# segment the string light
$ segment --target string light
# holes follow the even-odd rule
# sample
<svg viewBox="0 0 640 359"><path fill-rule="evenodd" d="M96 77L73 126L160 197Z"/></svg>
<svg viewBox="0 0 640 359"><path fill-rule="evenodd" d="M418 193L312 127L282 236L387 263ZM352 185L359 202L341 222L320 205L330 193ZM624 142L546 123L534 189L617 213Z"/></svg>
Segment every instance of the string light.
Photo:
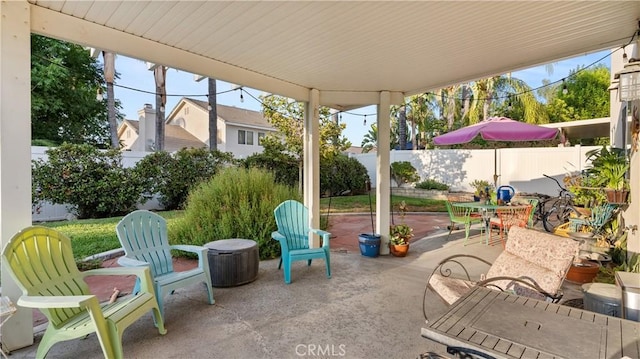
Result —
<svg viewBox="0 0 640 359"><path fill-rule="evenodd" d="M511 107L512 96L517 96L528 93L535 92L539 90L556 84L562 81L563 85L562 93L567 95L568 91L565 82L565 77L563 79L547 83L535 88L515 94L509 94L505 96L497 96L489 98L478 98L475 100L496 100L509 98L509 106ZM604 56L590 64L577 70L568 76L569 78L575 76L580 72L586 70L610 56L621 49L623 50L623 61L627 62L628 58L626 52L626 47L633 42L635 36L640 35L640 29L635 32L627 44L623 45L615 50L608 53ZM149 91L114 83L113 86L129 90L154 95L158 94L154 91ZM168 97L208 97L208 94L164 94ZM363 116L365 126L367 114L363 114L346 111L339 111L340 120L343 113L355 116ZM441 91L439 94L431 92L425 92L424 95L440 95L443 101L450 97ZM41 59L63 68L68 68L64 65L43 57L37 56ZM96 98L99 102L103 100L102 89L97 90ZM258 99L249 92L247 94L262 105L268 107L265 103ZM232 89L215 93L217 95L224 94L238 89L237 87ZM239 86L240 92L240 101L244 103L243 88ZM159 109L164 112L164 105ZM272 111L278 112L280 111L271 108ZM369 114L375 116L377 113ZM211 110L209 105L207 109Z"/></svg>
<svg viewBox="0 0 640 359"><path fill-rule="evenodd" d="M363 124L365 127L367 122L365 121L367 121L366 118L366 113L364 116L364 120Z"/></svg>
<svg viewBox="0 0 640 359"><path fill-rule="evenodd" d="M624 46L622 47L623 51L623 56L622 54L623 63L628 63L628 57L626 53L626 46Z"/></svg>

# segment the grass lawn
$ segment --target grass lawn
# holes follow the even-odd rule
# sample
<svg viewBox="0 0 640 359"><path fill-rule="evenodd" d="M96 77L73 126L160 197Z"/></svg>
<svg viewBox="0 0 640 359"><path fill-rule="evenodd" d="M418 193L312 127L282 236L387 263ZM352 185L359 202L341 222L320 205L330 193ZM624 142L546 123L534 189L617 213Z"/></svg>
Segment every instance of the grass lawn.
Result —
<svg viewBox="0 0 640 359"><path fill-rule="evenodd" d="M55 228L71 238L74 255L77 260L81 260L89 256L121 247L115 231L115 227L122 217L112 217L101 219L87 219L68 221L46 222L40 224L48 227ZM327 198L321 199L321 214L331 213L370 212L369 195L359 195L357 196L350 196ZM397 210L397 204L404 200L408 207L410 212L446 212L444 201L406 197L393 196L392 200L393 208ZM182 211L167 211L158 213L167 220L169 227L175 221L182 216ZM371 194L371 207L375 212L375 195Z"/></svg>

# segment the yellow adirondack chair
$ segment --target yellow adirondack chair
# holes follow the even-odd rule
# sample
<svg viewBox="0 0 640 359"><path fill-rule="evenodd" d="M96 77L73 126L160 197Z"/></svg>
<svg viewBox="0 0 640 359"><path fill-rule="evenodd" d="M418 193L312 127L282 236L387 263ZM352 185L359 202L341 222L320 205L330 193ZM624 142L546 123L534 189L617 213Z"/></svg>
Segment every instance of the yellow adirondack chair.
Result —
<svg viewBox="0 0 640 359"><path fill-rule="evenodd" d="M122 341L123 331L148 312L152 310L160 334L166 333L155 296L149 269L145 267L135 268L104 268L80 272L76 265L73 254L70 239L63 234L53 229L39 226L33 226L24 229L15 235L6 246L2 253L3 265L24 293L17 301L18 306L38 309L48 318L49 323L38 348L36 358L44 358L55 343L82 337L95 331L98 338L105 358L123 358ZM113 303L100 304L96 296L91 294L84 278L95 275L133 275L137 276L141 282L141 291L136 295L123 298ZM74 356L68 352L69 357Z"/></svg>

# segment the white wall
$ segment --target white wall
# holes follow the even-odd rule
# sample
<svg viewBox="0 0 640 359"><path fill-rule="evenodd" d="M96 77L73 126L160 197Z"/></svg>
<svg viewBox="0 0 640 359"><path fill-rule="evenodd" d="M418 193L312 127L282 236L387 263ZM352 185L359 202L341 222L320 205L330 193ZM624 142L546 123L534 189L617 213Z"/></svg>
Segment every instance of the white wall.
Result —
<svg viewBox="0 0 640 359"><path fill-rule="evenodd" d="M433 179L451 186L451 191L472 191L469 183L476 179L486 180L493 184L494 165L499 176L498 185L512 185L517 192L534 193L534 192L554 195L558 194L558 187L552 180L545 178L543 174L551 175L561 181L565 174L583 170L587 164L585 153L592 149L601 148L597 146L575 146L573 147L516 148L494 150L490 149L478 150L453 150L445 149L406 151L392 151L390 162L409 161L417 169L421 179ZM350 155L362 163L366 167L372 183L376 184L376 153Z"/></svg>

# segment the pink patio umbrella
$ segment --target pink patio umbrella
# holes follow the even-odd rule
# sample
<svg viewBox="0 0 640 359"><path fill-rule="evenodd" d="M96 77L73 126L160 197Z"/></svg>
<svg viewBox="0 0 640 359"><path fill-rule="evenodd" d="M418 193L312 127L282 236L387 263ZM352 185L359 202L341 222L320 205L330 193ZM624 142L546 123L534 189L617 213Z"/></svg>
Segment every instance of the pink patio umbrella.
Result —
<svg viewBox="0 0 640 359"><path fill-rule="evenodd" d="M504 117L492 117L473 125L471 125L433 138L436 145L449 145L467 143L480 134L483 139L495 141L507 141L512 142L546 140L554 139L558 133L558 129L548 128L517 121ZM494 148L494 185L497 185L497 152Z"/></svg>

